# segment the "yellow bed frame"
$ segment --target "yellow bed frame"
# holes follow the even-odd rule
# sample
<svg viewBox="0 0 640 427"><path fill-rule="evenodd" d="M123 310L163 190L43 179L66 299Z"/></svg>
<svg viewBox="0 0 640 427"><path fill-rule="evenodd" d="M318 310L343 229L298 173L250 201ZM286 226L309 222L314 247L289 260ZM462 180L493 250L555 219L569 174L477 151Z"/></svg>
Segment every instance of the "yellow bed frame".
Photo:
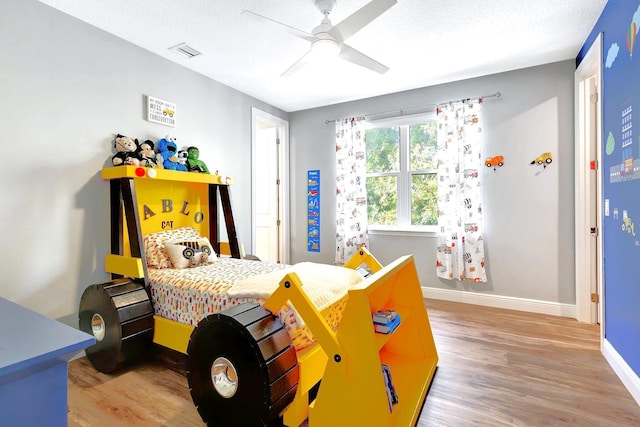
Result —
<svg viewBox="0 0 640 427"><path fill-rule="evenodd" d="M361 249L345 266L354 269L365 263L373 273L356 288L349 291L348 300L338 331L332 330L305 294L303 284L294 272L282 279L279 287L263 306L274 314L290 300L316 337L316 344L297 352L300 377L296 396L282 413L284 424L293 427L308 419L311 427L344 425L409 426L416 423L438 363L438 358L412 255L404 256L384 267L365 249ZM142 238L143 234L187 226L195 227L203 236L209 236L214 249L219 253L220 247L218 228L220 198L225 220L231 256L240 258L242 248L238 241L231 209L229 190L230 180L214 175L151 169L132 166L103 168L102 177L110 182L111 206L111 253L105 257L105 268L114 278L127 277L141 279L148 285ZM186 354L193 326L154 316L153 342ZM387 335L374 333L371 314L380 309L393 309L399 312L402 321L396 332ZM383 363L389 366L399 399L398 403L390 407L381 368ZM322 384L314 401L309 404L309 392L322 379Z"/></svg>

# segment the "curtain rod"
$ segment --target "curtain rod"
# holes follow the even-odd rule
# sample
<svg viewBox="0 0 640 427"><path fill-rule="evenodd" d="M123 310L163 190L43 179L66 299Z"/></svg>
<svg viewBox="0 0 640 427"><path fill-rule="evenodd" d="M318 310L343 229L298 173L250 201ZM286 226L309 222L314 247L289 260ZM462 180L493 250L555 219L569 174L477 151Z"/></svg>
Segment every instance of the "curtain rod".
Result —
<svg viewBox="0 0 640 427"><path fill-rule="evenodd" d="M358 119L365 119L370 116L393 113L394 112L399 112L401 117L403 115L408 111L411 110L421 109L426 107L446 104L452 102L462 102L471 100L473 98L466 98L462 99L454 100L443 102L436 104L428 104L420 106L410 107L403 109L386 111L382 112L373 113L365 114L364 116L356 117ZM488 95L483 96L477 99L482 99L486 98L497 97L497 98L501 97L501 92L495 92L494 94ZM332 120L325 120L325 124L336 122L341 119L334 119Z"/></svg>

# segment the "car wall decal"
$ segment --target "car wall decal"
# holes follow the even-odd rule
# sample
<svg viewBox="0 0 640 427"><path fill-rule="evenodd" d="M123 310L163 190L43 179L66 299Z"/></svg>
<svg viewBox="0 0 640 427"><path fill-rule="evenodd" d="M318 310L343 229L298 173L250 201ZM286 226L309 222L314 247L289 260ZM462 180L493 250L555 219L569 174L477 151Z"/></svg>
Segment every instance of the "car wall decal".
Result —
<svg viewBox="0 0 640 427"><path fill-rule="evenodd" d="M491 157L487 157L485 160L485 165L490 168L492 167L494 171L496 171L498 167L502 167L504 164L504 156L500 155L499 155Z"/></svg>
<svg viewBox="0 0 640 427"><path fill-rule="evenodd" d="M551 152L544 152L529 163L532 165L536 165L540 166L541 165L545 168L550 164L551 164L553 160Z"/></svg>

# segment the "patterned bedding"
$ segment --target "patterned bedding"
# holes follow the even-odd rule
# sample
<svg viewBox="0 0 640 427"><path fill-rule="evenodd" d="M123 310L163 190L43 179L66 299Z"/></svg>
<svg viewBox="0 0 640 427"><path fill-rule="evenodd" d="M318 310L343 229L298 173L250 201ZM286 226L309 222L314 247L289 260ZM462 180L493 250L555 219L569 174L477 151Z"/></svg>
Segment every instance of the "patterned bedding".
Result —
<svg viewBox="0 0 640 427"><path fill-rule="evenodd" d="M214 263L186 269L160 268L148 268L152 302L156 315L179 322L195 326L199 321L208 315L245 302L264 302L263 298L228 297L227 292L238 282L253 276L271 273L291 267L287 265L231 258L218 258ZM309 328L300 322L291 307L285 306L277 314L290 335L297 349L302 349L315 341ZM347 301L346 295L320 311L330 327L336 330Z"/></svg>

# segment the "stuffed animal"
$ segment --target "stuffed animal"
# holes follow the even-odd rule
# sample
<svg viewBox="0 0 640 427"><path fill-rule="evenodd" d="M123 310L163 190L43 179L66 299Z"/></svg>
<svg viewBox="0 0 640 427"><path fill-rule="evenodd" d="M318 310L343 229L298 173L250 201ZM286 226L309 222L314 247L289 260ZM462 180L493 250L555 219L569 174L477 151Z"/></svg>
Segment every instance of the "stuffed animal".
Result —
<svg viewBox="0 0 640 427"><path fill-rule="evenodd" d="M173 138L163 138L156 142L158 153L161 156L164 168L170 170L187 171L186 166L179 164L177 160L177 146Z"/></svg>
<svg viewBox="0 0 640 427"><path fill-rule="evenodd" d="M188 156L187 159L187 166L189 171L209 174L210 173L205 163L201 160L199 160L199 148L192 146L187 149Z"/></svg>
<svg viewBox="0 0 640 427"><path fill-rule="evenodd" d="M156 154L154 150L154 144L151 140L147 140L139 144L137 152L141 160L140 165L144 167L153 168L162 168L162 165L158 165L156 162Z"/></svg>
<svg viewBox="0 0 640 427"><path fill-rule="evenodd" d="M138 140L119 134L117 134L114 141L114 147L116 152L128 152L132 153L137 151L138 147Z"/></svg>
<svg viewBox="0 0 640 427"><path fill-rule="evenodd" d="M177 156L177 162L182 165L184 165L187 170L188 170L187 161L188 154L187 151L188 150L182 149L178 151Z"/></svg>
<svg viewBox="0 0 640 427"><path fill-rule="evenodd" d="M125 160L127 153L123 152L119 152L112 156L112 162L113 166L117 166L124 165Z"/></svg>
<svg viewBox="0 0 640 427"><path fill-rule="evenodd" d="M114 166L128 165L137 166L141 166L141 158L137 153L133 152L117 152L112 158L112 162Z"/></svg>

